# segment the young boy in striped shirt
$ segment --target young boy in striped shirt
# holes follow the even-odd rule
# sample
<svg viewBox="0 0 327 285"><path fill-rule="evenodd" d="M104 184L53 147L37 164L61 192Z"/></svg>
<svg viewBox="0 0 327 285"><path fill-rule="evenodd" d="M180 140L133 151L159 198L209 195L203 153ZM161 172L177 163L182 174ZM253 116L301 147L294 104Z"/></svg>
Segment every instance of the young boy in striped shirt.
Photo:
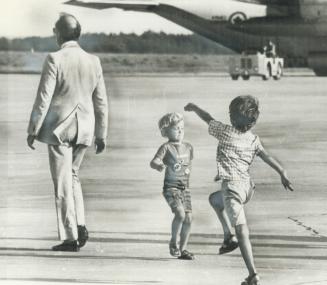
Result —
<svg viewBox="0 0 327 285"><path fill-rule="evenodd" d="M194 259L194 255L186 249L191 229L192 216L191 193L189 189L189 180L191 169L191 164L193 157L193 147L188 143L183 141L184 135L184 123L183 116L178 113L168 113L161 118L158 123L162 136L168 138L168 141L161 145L151 162L150 166L154 169L161 171L165 170L165 174L163 190L163 195L171 209L174 215L171 228L171 239L169 244L170 254L180 259L189 260ZM178 247L178 238L180 242Z"/></svg>

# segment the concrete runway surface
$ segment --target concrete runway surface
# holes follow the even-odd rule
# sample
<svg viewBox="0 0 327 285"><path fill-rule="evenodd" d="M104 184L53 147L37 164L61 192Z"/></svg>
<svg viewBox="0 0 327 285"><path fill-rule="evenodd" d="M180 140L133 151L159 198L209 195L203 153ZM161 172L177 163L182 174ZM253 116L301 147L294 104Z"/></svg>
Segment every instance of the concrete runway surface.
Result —
<svg viewBox="0 0 327 285"><path fill-rule="evenodd" d="M157 121L165 112L177 111L182 112L184 105L191 100L209 111L217 119L228 122L228 106L231 99L240 94L251 94L259 97L261 114L255 130L270 153L278 158L287 169L296 189L295 193L287 192L281 186L278 175L257 158L252 168L252 175L257 186L257 193L246 209L254 250L255 260L263 285L327 285L327 180L326 176L327 162L327 96L326 92L327 78L305 77L286 77L279 81L264 82L255 78L248 81L233 82L227 77L205 76L145 76L105 78L110 98L110 118L109 147L104 155L95 155L93 148L89 149L80 174L85 198L87 225L90 231L90 241L79 253L65 253L51 252L50 247L58 243L57 236L53 189L49 171L46 146L37 142L34 153L26 145L26 129L39 78L39 75L0 75L0 145L1 149L0 250L0 284L173 284L188 285L217 284L228 285L239 284L248 275L238 249L224 256L216 255L222 239L222 230L208 202L208 195L219 187L212 181L216 171L215 160L216 140L208 135L206 125L193 114L185 113L185 140L191 142L195 150L191 183L194 220L189 248L196 256L195 261L181 261L170 257L168 250L169 233L172 215L161 194L163 174L150 169L149 162L157 149L164 141L157 128Z"/></svg>

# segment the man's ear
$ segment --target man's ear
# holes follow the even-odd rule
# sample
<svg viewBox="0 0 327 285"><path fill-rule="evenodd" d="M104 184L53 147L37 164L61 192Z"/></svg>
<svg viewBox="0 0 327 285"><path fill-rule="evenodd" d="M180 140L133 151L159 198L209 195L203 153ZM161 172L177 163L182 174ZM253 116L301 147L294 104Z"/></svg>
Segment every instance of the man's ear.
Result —
<svg viewBox="0 0 327 285"><path fill-rule="evenodd" d="M57 32L56 37L57 43L60 47L63 43L63 40L59 32Z"/></svg>

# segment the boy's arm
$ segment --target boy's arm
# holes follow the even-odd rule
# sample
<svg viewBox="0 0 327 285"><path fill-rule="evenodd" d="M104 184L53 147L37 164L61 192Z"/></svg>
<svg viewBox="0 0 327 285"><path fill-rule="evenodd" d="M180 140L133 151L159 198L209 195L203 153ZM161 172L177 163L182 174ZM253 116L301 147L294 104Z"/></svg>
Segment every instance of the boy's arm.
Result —
<svg viewBox="0 0 327 285"><path fill-rule="evenodd" d="M152 159L150 163L150 167L156 170L161 172L162 171L165 169L165 165L163 161L164 158L166 154L167 149L166 144L163 144L158 150L153 159Z"/></svg>
<svg viewBox="0 0 327 285"><path fill-rule="evenodd" d="M271 156L263 149L262 148L258 154L258 155L261 159L276 171L277 171L281 178L281 182L287 191L288 188L290 191L294 191L294 189L292 185L287 176L286 172L283 168L278 161Z"/></svg>
<svg viewBox="0 0 327 285"><path fill-rule="evenodd" d="M161 172L162 171L165 169L165 166L163 162L160 158L156 157L152 159L150 163L150 167Z"/></svg>
<svg viewBox="0 0 327 285"><path fill-rule="evenodd" d="M214 118L208 113L200 108L196 105L192 103L188 103L184 108L185 111L189 111L189 112L193 111L194 112L204 121L208 124L209 124L211 120L214 120Z"/></svg>

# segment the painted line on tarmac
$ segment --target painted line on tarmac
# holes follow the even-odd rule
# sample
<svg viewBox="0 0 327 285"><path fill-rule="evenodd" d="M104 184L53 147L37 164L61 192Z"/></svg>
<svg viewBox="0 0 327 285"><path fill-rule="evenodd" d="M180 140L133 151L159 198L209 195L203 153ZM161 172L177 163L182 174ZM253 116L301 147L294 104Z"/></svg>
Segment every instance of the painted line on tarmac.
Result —
<svg viewBox="0 0 327 285"><path fill-rule="evenodd" d="M303 228L311 233L311 235L319 237L326 237L322 235L317 231L317 230L310 226L305 225L304 223L297 219L293 217L288 217L288 219L289 219L296 223L298 226L303 227Z"/></svg>

